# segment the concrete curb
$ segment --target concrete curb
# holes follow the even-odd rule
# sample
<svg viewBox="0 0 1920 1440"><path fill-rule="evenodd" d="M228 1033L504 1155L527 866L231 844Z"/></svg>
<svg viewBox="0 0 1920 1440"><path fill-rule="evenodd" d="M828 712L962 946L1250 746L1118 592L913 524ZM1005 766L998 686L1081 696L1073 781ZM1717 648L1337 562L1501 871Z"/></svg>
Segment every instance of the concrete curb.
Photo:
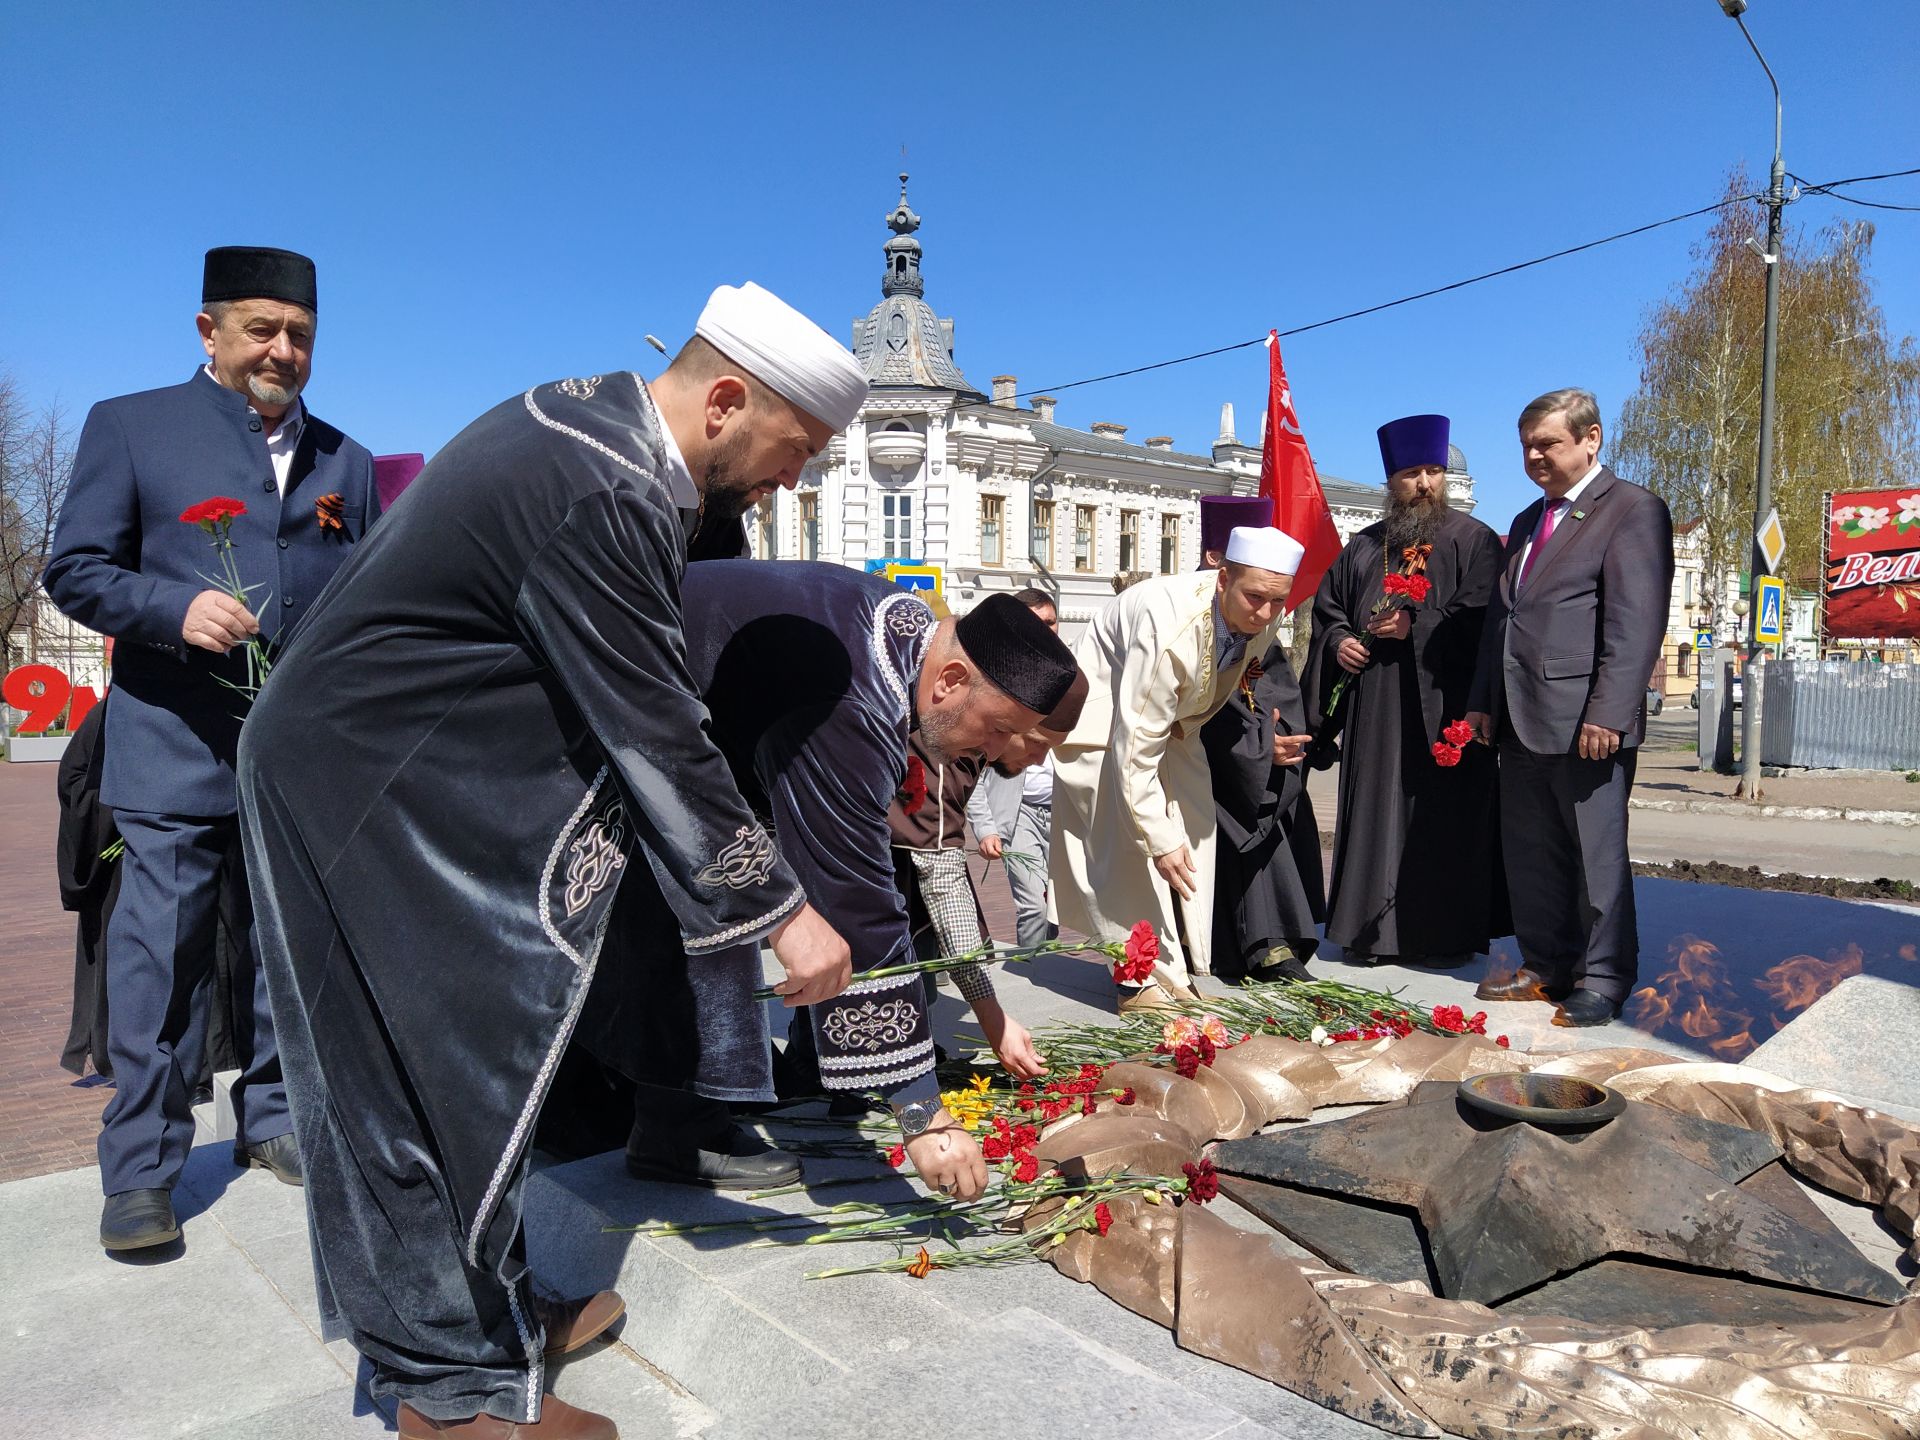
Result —
<svg viewBox="0 0 1920 1440"><path fill-rule="evenodd" d="M1920 812L1897 810L1766 804L1752 805L1738 801L1696 800L1676 800L1629 798L1629 808L1667 812L1685 812L1739 816L1753 819L1764 818L1850 822L1911 828L1920 826Z"/></svg>

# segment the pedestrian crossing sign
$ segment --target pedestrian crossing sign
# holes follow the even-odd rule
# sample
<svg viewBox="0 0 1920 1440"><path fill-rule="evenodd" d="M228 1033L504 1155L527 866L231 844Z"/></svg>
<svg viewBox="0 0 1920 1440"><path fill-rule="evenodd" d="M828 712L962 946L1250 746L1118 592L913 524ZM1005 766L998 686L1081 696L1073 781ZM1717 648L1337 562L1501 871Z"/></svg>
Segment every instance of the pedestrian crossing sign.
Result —
<svg viewBox="0 0 1920 1440"><path fill-rule="evenodd" d="M1781 644L1784 640L1785 602L1785 585L1782 580L1771 577L1759 577L1757 581L1758 591L1757 601L1758 607L1755 638L1759 644Z"/></svg>

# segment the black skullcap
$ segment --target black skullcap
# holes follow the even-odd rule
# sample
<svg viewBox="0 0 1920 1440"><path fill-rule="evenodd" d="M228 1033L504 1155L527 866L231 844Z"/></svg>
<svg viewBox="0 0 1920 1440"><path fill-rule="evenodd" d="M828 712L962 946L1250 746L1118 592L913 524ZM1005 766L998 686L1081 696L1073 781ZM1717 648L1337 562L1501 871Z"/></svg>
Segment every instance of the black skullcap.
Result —
<svg viewBox="0 0 1920 1440"><path fill-rule="evenodd" d="M317 281L314 261L295 252L267 247L234 247L217 247L206 252L203 279L202 304L251 299L271 299L302 306L317 315Z"/></svg>
<svg viewBox="0 0 1920 1440"><path fill-rule="evenodd" d="M969 659L987 679L1025 707L1045 717L1061 703L1079 670L1070 652L1046 623L1009 594L995 593L956 622L956 638Z"/></svg>

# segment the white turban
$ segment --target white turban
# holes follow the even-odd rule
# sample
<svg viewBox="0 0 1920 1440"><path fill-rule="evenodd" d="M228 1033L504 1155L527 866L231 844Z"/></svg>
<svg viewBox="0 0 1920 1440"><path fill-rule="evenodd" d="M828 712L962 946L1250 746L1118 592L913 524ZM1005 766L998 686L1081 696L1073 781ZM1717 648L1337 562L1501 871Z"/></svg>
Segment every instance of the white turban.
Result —
<svg viewBox="0 0 1920 1440"><path fill-rule="evenodd" d="M740 287L722 286L713 291L698 321L694 332L764 384L837 433L851 424L869 391L867 376L851 354L810 320L761 286L749 281Z"/></svg>
<svg viewBox="0 0 1920 1440"><path fill-rule="evenodd" d="M1274 527L1236 527L1231 532L1225 554L1226 561L1292 576L1296 573L1304 555L1304 546L1292 537Z"/></svg>

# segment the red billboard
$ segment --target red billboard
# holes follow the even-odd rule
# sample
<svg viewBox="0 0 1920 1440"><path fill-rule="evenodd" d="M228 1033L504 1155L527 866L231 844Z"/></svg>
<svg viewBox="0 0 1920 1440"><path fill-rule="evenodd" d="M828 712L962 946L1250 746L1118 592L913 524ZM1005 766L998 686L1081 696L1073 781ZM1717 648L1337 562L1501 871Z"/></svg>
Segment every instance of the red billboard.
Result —
<svg viewBox="0 0 1920 1440"><path fill-rule="evenodd" d="M1823 548L1824 579L1824 630L1827 640L1920 641L1920 485L1892 489L1828 493Z"/></svg>

